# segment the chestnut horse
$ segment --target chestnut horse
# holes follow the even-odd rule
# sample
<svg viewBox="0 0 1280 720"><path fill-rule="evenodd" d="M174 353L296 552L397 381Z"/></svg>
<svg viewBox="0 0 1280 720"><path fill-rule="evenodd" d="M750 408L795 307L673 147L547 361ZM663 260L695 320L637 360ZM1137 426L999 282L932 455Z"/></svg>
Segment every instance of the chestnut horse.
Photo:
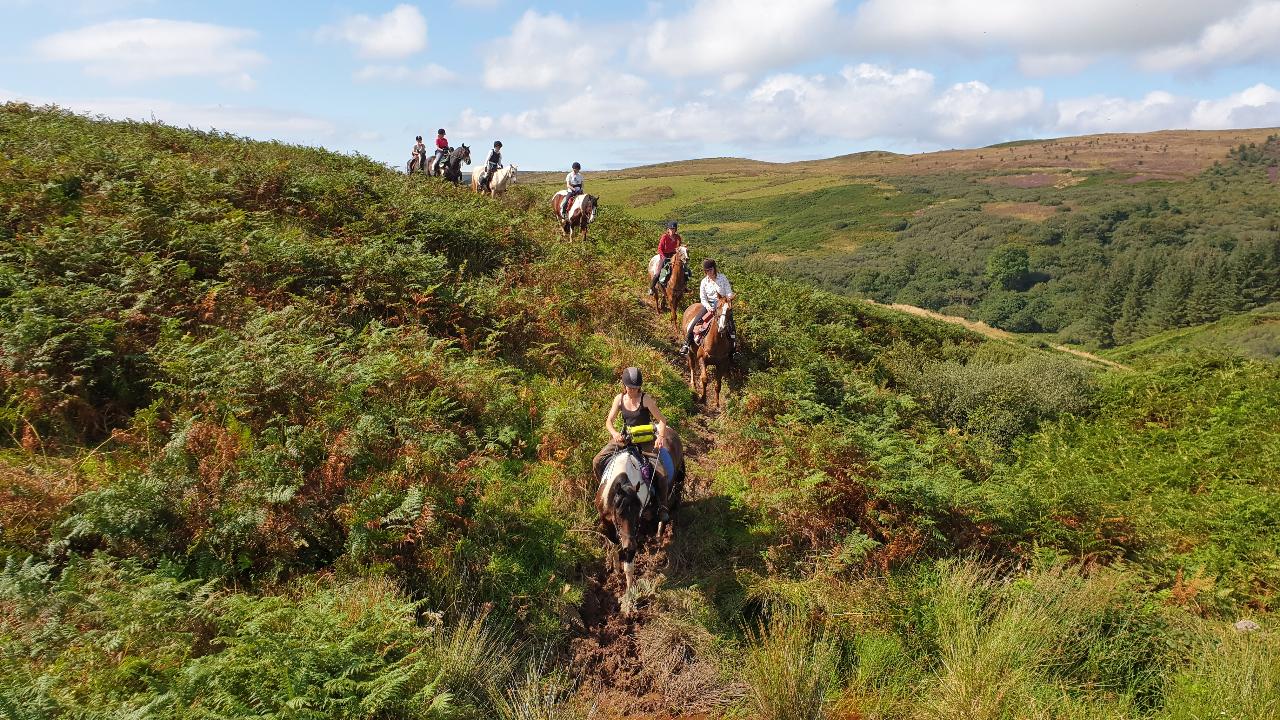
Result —
<svg viewBox="0 0 1280 720"><path fill-rule="evenodd" d="M728 366L732 364L731 342L726 329L728 315L732 308L732 300L718 293L718 299L709 328L699 344L691 350L688 357L691 385L698 393L699 402L706 402L709 365L715 367L714 376L717 408L722 405L722 382ZM696 316L701 303L696 303L685 310L683 318L683 326L686 332Z"/></svg>
<svg viewBox="0 0 1280 720"><path fill-rule="evenodd" d="M678 333L679 329L677 323L677 308L682 302L687 292L687 280L685 276L685 270L688 260L688 253L687 246L681 245L672 256L670 273L666 283L658 292L654 294L655 308L658 313L663 313L670 309L672 322ZM659 258L657 271L651 274L651 283L661 271L661 262Z"/></svg>
<svg viewBox="0 0 1280 720"><path fill-rule="evenodd" d="M645 534L653 524L657 516L656 509L661 500L651 495L659 491L657 483L653 484L652 489L641 480L640 464L634 453L635 447L631 446L618 452L609 459L598 482L594 500L606 539L618 546L617 559L622 565L627 589L631 588L634 578L634 558L642 543ZM686 467L680 438L674 431L667 430L667 448L672 460L675 476L669 480L668 510L673 516L680 501ZM660 537L664 529L658 521L655 535ZM657 467L662 464L656 457L650 456L650 461Z"/></svg>

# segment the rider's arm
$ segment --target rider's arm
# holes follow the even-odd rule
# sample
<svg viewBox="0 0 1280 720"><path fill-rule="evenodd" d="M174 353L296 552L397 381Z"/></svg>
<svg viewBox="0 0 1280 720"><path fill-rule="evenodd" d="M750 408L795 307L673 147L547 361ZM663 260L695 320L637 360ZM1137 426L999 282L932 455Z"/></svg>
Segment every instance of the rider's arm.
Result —
<svg viewBox="0 0 1280 720"><path fill-rule="evenodd" d="M652 395L647 395L644 402L649 409L652 416L656 422L655 445L658 449L664 447L665 443L667 428L667 421L658 408L656 401Z"/></svg>
<svg viewBox="0 0 1280 720"><path fill-rule="evenodd" d="M617 430L615 426L616 419L619 412L620 403L622 395L617 395L613 400L605 425L605 429L614 442L621 441L621 435Z"/></svg>
<svg viewBox="0 0 1280 720"><path fill-rule="evenodd" d="M717 285L719 286L720 292L723 295L727 298L733 298L733 292L730 282L722 272L717 279Z"/></svg>

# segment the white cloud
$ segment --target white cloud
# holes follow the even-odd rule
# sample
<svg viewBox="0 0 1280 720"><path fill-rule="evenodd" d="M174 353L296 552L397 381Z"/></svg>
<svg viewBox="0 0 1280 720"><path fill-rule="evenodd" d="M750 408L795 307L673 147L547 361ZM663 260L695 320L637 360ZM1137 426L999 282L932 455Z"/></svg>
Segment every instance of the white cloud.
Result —
<svg viewBox="0 0 1280 720"><path fill-rule="evenodd" d="M1197 40L1151 51L1140 57L1140 66L1150 70L1191 70L1225 66L1259 60L1275 58L1276 41L1280 36L1280 2L1257 2L1239 14L1210 25L1202 32Z"/></svg>
<svg viewBox="0 0 1280 720"><path fill-rule="evenodd" d="M759 146L837 138L842 139L899 138L935 147L1009 138L1010 129L1031 126L1053 119L1044 109L1043 96L1038 89L1002 91L975 82L956 85L939 92L932 74L914 68L897 72L872 64L846 67L835 76L784 74L771 75L747 92L726 96L707 96L677 104L666 103L643 79L628 75L607 76L565 101L494 117L467 110L457 123L465 134L509 134L534 139L571 138L623 141L683 143L718 143Z"/></svg>
<svg viewBox="0 0 1280 720"><path fill-rule="evenodd" d="M1280 126L1280 91L1268 85L1260 83L1242 91L1217 100L1202 100L1197 103L1190 116L1190 127L1202 129L1217 129Z"/></svg>
<svg viewBox="0 0 1280 720"><path fill-rule="evenodd" d="M1096 60L1092 55L1065 52L1044 54L1034 53L1020 55L1018 59L1018 68L1021 73L1030 77L1042 77L1058 75L1074 75L1088 68Z"/></svg>
<svg viewBox="0 0 1280 720"><path fill-rule="evenodd" d="M1106 132L1141 132L1165 129L1231 129L1249 127L1268 127L1280 125L1280 91L1265 84L1258 84L1239 92L1215 99L1197 99L1177 96L1163 91L1152 92L1137 100L1109 97L1095 97L1064 100L1058 103L1058 121L1053 130L1066 134L1084 134Z"/></svg>
<svg viewBox="0 0 1280 720"><path fill-rule="evenodd" d="M698 0L687 14L676 18L657 20L640 43L647 64L669 75L682 76L730 73L758 72L800 59L830 52L841 22L835 0L791 0L787 2L772 0Z"/></svg>
<svg viewBox="0 0 1280 720"><path fill-rule="evenodd" d="M972 81L953 85L929 106L935 122L935 132L939 138L963 144L982 138L993 138L1015 134L1028 125L1040 125L1049 117L1043 113L1045 95L1038 87L1010 91L994 90L982 82Z"/></svg>
<svg viewBox="0 0 1280 720"><path fill-rule="evenodd" d="M612 42L607 30L595 27L589 32L580 24L553 13L543 15L528 9L513 26L511 35L489 43L484 49L485 67L483 78L485 87L496 90L548 88L558 83L571 84L574 91L581 87L579 80L597 74L598 68L614 53L609 48Z"/></svg>
<svg viewBox="0 0 1280 720"><path fill-rule="evenodd" d="M218 77L234 88L248 89L253 87L253 80L247 71L265 60L263 55L241 45L257 35L251 30L202 23L156 19L136 19L108 22L53 34L37 40L33 46L37 56L48 60L83 63L86 74L116 82L127 83L153 79L192 76Z"/></svg>
<svg viewBox="0 0 1280 720"><path fill-rule="evenodd" d="M402 3L383 15L372 18L363 14L350 16L334 25L321 28L318 34L322 40L338 40L347 42L355 46L360 57L375 58L394 58L405 57L426 49L428 37L428 23L416 6Z"/></svg>
<svg viewBox="0 0 1280 720"><path fill-rule="evenodd" d="M213 129L263 139L272 139L311 144L333 139L338 129L329 121L311 116L264 108L223 105L196 105L151 98L125 97L109 97L93 99L53 99L0 91L0 101L15 101L41 105L53 104L80 113L117 119L130 119L142 121L156 120L172 125L206 130Z"/></svg>
<svg viewBox="0 0 1280 720"><path fill-rule="evenodd" d="M1212 3L1183 0L1146 0L1142 2L1106 0L1077 0L1068 4L1055 0L866 0L854 14L852 46L862 50L877 50L894 53L926 52L941 49L971 53L1012 52L1018 55L1018 68L1027 76L1065 75L1078 73L1103 55L1118 55L1127 57L1173 46L1172 57L1196 53L1194 46L1184 46L1211 26L1250 4L1250 0L1216 0ZM1256 53L1266 52L1279 30L1275 30L1254 46ZM1165 56L1144 57L1144 64L1174 62Z"/></svg>
<svg viewBox="0 0 1280 720"><path fill-rule="evenodd" d="M361 82L406 82L423 86L429 86L445 84L456 81L458 76L452 71L438 64L430 63L423 66L415 68L403 65L366 65L354 73L353 78Z"/></svg>
<svg viewBox="0 0 1280 720"><path fill-rule="evenodd" d="M1137 100L1099 96L1063 100L1058 103L1058 114L1057 131L1066 134L1086 134L1112 132L1140 132L1149 130L1184 127L1194 102L1163 91L1154 91Z"/></svg>

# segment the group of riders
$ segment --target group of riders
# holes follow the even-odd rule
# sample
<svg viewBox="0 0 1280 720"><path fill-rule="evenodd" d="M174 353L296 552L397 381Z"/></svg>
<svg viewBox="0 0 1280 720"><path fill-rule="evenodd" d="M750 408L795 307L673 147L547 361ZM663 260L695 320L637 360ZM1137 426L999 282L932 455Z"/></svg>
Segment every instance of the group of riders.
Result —
<svg viewBox="0 0 1280 720"><path fill-rule="evenodd" d="M446 163L450 156L456 150L449 144L444 127L437 130L434 151L429 153L421 135L416 136L408 168L409 173L416 171L448 177L445 173ZM489 182L495 171L502 168L502 152L503 143L499 140L495 140L479 180L481 191L488 191ZM460 180L460 173L451 179L456 182ZM469 151L465 161L470 162Z"/></svg>
<svg viewBox="0 0 1280 720"><path fill-rule="evenodd" d="M670 448L678 442L654 396L644 391L642 370L636 367L627 367L621 375L622 392L613 398L603 427L611 439L595 457L592 464L595 477L604 485L606 465L624 453L637 460L644 482L653 484L657 501L657 520L668 523L673 486L678 472ZM692 321L687 323L681 355L691 354L706 333L721 298L731 302L734 296L731 284L714 259L707 258L702 261L703 276L699 284L699 302L691 313ZM668 222L658 244L658 254L661 258L660 270L651 280L648 292L652 296L663 291L672 271L672 260L684 244L676 222ZM452 151L443 128L437 131L434 150L430 156L421 136L417 137L409 167L436 174L431 168L443 168ZM564 196L558 209L561 218L567 218L575 198L584 194L584 180L580 163L574 162L565 177ZM495 141L480 179L480 189L486 189L494 172L502 167L502 141ZM737 352L736 331L729 311L724 329L730 339L730 360ZM690 279L689 269L684 267L685 281Z"/></svg>

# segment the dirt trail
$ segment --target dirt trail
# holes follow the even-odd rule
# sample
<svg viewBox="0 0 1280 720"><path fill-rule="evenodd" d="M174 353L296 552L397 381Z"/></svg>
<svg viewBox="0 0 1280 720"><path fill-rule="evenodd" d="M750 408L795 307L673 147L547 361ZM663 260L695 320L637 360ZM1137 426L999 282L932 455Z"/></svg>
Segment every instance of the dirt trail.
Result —
<svg viewBox="0 0 1280 720"><path fill-rule="evenodd" d="M695 651L680 634L663 625L655 591L675 568L685 564L677 547L681 540L683 518L679 507L673 514L673 529L665 530L661 538L648 538L636 556L636 579L631 612L624 612L625 581L621 573L602 565L588 578L583 602L579 610L582 625L570 645L570 660L580 680L579 700L594 707L600 718L710 718L709 698L720 695L718 678L710 664L699 662ZM689 417L680 429L687 469L680 506L710 498L714 468L708 457L715 440L711 416L706 409ZM667 316L654 320L654 337L665 338L672 333ZM676 369L685 369L684 360L672 349L667 358Z"/></svg>
<svg viewBox="0 0 1280 720"><path fill-rule="evenodd" d="M961 326L971 331L992 339L1013 342L1019 337L1013 333L992 327L984 322L946 315L920 307L897 303L889 304L880 303L870 299L862 299L866 303L895 310L909 314ZM1060 344L1046 344L1052 349L1115 369L1130 370L1128 366L1079 349Z"/></svg>

